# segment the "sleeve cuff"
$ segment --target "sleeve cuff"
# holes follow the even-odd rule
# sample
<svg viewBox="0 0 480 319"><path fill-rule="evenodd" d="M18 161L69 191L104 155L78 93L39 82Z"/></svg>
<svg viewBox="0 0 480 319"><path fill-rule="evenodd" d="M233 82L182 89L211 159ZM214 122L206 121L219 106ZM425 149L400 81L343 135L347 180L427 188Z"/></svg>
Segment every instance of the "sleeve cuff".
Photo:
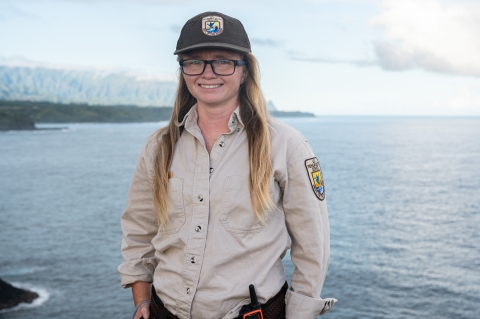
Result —
<svg viewBox="0 0 480 319"><path fill-rule="evenodd" d="M157 263L155 257L151 257L149 258L145 258L127 261L125 261L119 265L118 270L120 274L121 280L121 284L123 288L128 288L134 283L138 281L153 282L153 276Z"/></svg>
<svg viewBox="0 0 480 319"><path fill-rule="evenodd" d="M334 298L319 299L310 297L295 292L288 289L286 295L286 319L311 319L315 318L319 313L321 315L329 311L338 300Z"/></svg>

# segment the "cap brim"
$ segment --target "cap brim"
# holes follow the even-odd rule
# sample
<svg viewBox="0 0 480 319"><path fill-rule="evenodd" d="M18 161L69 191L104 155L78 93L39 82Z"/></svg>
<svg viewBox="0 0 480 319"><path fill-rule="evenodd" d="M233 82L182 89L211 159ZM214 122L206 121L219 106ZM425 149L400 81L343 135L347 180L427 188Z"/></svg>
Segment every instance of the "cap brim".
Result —
<svg viewBox="0 0 480 319"><path fill-rule="evenodd" d="M188 51L196 49L205 48L221 48L228 49L241 52L244 53L248 53L252 51L248 48L242 47L235 45L227 43L212 42L210 43L203 43L194 45L177 50L173 53L175 55Z"/></svg>

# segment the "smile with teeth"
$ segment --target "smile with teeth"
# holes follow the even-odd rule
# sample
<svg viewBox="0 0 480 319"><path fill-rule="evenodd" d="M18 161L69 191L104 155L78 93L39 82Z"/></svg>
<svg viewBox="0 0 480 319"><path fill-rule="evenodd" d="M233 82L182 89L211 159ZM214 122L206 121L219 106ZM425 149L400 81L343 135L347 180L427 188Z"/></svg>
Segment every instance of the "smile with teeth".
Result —
<svg viewBox="0 0 480 319"><path fill-rule="evenodd" d="M200 84L200 85L202 88L211 89L217 88L221 86L221 84L210 85Z"/></svg>

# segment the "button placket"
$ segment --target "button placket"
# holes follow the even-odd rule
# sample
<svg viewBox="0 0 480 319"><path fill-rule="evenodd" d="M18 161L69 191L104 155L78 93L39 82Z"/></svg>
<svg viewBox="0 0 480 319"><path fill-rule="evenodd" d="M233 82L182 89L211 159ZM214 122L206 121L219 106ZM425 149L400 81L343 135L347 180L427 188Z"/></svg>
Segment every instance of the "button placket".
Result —
<svg viewBox="0 0 480 319"><path fill-rule="evenodd" d="M210 166L210 158L203 145L200 142L197 149L199 154L196 160L193 181L192 198L193 196L193 214L188 238L186 246L186 251L187 255L185 259L182 275L183 279L183 297L177 300L178 317L183 318L188 318L191 306L197 287L205 248L206 234L206 228L208 224L209 207L208 203L209 199Z"/></svg>

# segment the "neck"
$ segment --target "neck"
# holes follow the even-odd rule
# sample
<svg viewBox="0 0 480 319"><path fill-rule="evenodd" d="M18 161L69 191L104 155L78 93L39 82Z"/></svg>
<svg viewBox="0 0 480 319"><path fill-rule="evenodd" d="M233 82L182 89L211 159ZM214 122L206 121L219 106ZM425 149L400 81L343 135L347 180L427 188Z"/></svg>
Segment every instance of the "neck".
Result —
<svg viewBox="0 0 480 319"><path fill-rule="evenodd" d="M238 105L232 105L227 107L215 108L202 107L201 105L198 105L197 112L198 110L198 124L201 129L213 129L222 131L229 132L228 126L228 122L231 115L237 106Z"/></svg>
<svg viewBox="0 0 480 319"><path fill-rule="evenodd" d="M197 108L198 114L198 125L201 131L205 141L206 145L207 151L210 152L215 142L221 134L230 132L230 129L228 127L228 122L232 114L236 107L236 105L234 105L216 108L211 108L205 107L199 104Z"/></svg>

